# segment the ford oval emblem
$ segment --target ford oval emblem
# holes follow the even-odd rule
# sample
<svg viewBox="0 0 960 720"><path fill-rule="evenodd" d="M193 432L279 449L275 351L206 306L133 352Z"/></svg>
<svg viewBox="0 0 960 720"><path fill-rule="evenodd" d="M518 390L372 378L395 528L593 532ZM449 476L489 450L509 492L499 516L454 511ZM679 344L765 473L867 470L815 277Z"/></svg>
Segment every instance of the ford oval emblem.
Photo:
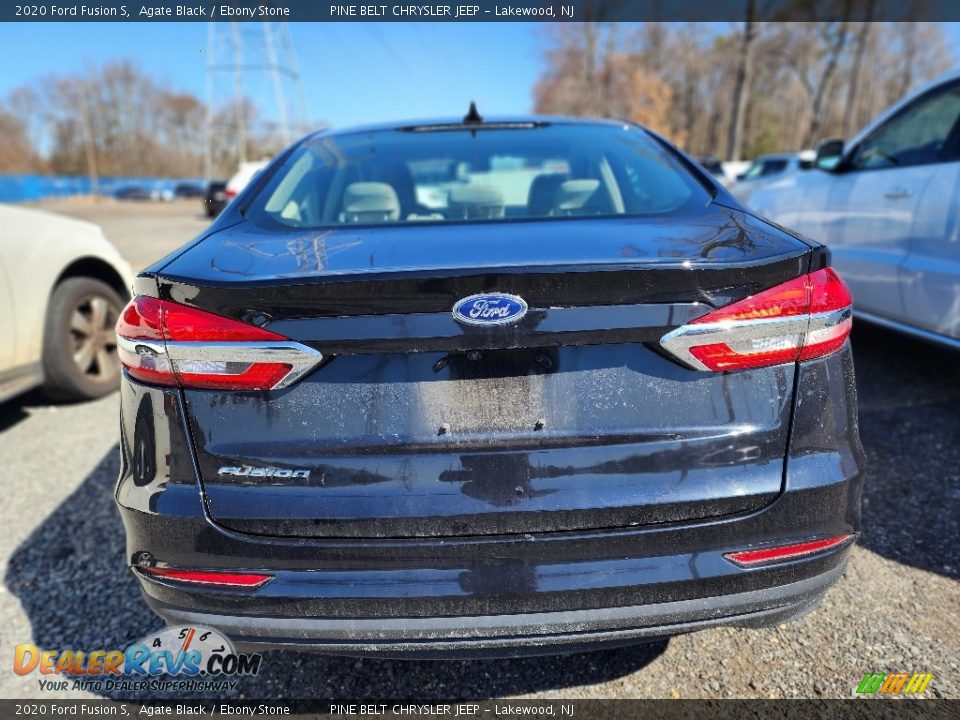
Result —
<svg viewBox="0 0 960 720"><path fill-rule="evenodd" d="M483 293L466 297L458 301L453 307L452 314L458 322L470 325L482 326L511 324L518 321L528 312L528 305L520 296L502 293Z"/></svg>

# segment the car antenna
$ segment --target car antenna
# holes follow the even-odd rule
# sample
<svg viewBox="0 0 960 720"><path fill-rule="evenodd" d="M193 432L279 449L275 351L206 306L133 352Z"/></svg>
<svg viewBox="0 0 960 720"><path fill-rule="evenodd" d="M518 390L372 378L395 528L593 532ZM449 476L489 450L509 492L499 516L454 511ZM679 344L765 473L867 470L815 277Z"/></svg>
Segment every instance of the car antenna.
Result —
<svg viewBox="0 0 960 720"><path fill-rule="evenodd" d="M475 101L471 101L468 112L463 118L463 124L479 124L483 122L483 118L478 112Z"/></svg>

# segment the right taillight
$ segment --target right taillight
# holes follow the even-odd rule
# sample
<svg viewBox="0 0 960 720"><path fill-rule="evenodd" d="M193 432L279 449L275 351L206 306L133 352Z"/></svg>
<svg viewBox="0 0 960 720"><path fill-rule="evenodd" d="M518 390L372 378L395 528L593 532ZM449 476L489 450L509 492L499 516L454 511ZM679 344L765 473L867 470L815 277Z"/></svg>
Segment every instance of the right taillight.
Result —
<svg viewBox="0 0 960 720"><path fill-rule="evenodd" d="M789 281L714 311L665 335L661 340L661 347L694 369L709 371L732 371L762 367L823 357L840 349L850 334L852 319L852 298L847 287L831 268L825 268Z"/></svg>
<svg viewBox="0 0 960 720"><path fill-rule="evenodd" d="M288 386L315 366L323 357L319 352L271 331L177 303L146 296L137 296L126 306L116 325L118 353L125 370L133 378L149 384L190 388L244 391L271 390Z"/></svg>

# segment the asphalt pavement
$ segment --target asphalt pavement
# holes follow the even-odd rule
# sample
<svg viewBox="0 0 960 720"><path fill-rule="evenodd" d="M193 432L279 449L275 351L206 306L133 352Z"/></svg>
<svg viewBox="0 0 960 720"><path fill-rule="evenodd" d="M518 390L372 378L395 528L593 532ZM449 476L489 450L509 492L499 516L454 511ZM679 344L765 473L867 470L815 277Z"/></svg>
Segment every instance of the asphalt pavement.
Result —
<svg viewBox="0 0 960 720"><path fill-rule="evenodd" d="M853 337L859 393L861 434L870 467L864 497L864 531L843 578L815 612L796 622L765 630L718 628L634 648L579 655L492 661L394 661L327 657L313 654L269 652L258 677L242 680L232 697L407 698L563 697L568 698L848 698L866 672L933 672L926 696L960 698L960 444L960 355L858 322ZM31 642L48 649L121 648L162 625L141 600L135 580L124 565L123 529L111 497L118 470L117 395L77 405L49 405L32 394L0 406L0 450L3 497L0 509L0 662L9 663L16 643ZM59 211L99 222L137 269L190 239L206 225L197 204L60 203L52 204ZM36 675L20 677L7 666L0 674L0 698L82 698L92 693L41 691Z"/></svg>

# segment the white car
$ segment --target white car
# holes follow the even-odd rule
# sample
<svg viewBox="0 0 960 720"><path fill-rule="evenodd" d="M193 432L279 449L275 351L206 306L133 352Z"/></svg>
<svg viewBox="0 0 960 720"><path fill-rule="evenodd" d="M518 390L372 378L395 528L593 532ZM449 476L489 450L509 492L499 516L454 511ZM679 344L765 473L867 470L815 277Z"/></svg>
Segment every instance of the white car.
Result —
<svg viewBox="0 0 960 720"><path fill-rule="evenodd" d="M114 326L131 290L132 278L130 268L96 225L39 211L0 204L0 324L0 402L40 385L48 397L55 400L75 400L99 397L117 388L120 374Z"/></svg>
<svg viewBox="0 0 960 720"><path fill-rule="evenodd" d="M818 147L817 169L796 175L754 193L749 205L759 214L826 244L832 252L833 263L853 292L856 316L960 350L960 71L953 72L898 102L849 142L829 139Z"/></svg>
<svg viewBox="0 0 960 720"><path fill-rule="evenodd" d="M799 153L788 153L768 154L759 157L750 164L744 172L738 175L730 190L735 197L745 204L750 205L751 196L758 191L790 176L813 167L816 156L815 151L807 150Z"/></svg>
<svg viewBox="0 0 960 720"><path fill-rule="evenodd" d="M260 171L269 164L269 160L242 162L236 173L228 180L225 192L228 202L238 195L253 179Z"/></svg>

